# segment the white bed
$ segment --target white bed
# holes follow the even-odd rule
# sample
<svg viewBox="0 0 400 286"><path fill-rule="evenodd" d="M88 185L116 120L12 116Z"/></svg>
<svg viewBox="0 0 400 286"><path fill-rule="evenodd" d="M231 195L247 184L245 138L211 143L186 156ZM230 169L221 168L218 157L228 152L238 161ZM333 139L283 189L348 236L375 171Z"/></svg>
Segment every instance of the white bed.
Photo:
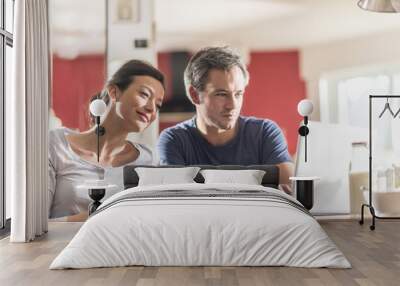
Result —
<svg viewBox="0 0 400 286"><path fill-rule="evenodd" d="M350 268L350 264L313 217L293 198L276 189L253 185L223 184L205 184L191 183L185 184L150 186L140 186L126 190L111 197L103 203L95 214L90 217L72 240L51 264L50 269L107 267L135 265L156 266L276 266Z"/></svg>

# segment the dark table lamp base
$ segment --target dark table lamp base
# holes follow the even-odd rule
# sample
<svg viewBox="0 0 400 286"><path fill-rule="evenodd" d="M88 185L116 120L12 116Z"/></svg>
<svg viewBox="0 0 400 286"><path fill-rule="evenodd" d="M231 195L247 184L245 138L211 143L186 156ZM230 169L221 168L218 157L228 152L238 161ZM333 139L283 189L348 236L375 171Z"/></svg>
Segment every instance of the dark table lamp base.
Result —
<svg viewBox="0 0 400 286"><path fill-rule="evenodd" d="M296 199L303 204L303 205L307 210L311 210L313 206L314 200L314 195L313 197L314 189L314 184L313 180L297 180L296 183Z"/></svg>
<svg viewBox="0 0 400 286"><path fill-rule="evenodd" d="M313 208L314 200L314 181L320 179L319 177L303 176L298 176L296 177L292 177L288 178L292 181L295 181L295 184L296 198L307 210L311 210Z"/></svg>
<svg viewBox="0 0 400 286"><path fill-rule="evenodd" d="M89 216L94 212L96 211L96 210L101 204L100 200L104 197L106 190L107 189L101 188L96 188L92 189L89 189L88 193L90 198L93 199L93 202L89 204L88 208Z"/></svg>

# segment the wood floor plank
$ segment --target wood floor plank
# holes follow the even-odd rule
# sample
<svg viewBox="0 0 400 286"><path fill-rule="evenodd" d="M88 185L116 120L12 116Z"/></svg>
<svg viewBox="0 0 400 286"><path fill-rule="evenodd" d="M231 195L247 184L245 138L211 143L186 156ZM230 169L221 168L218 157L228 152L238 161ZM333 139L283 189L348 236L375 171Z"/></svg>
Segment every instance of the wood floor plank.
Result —
<svg viewBox="0 0 400 286"><path fill-rule="evenodd" d="M0 240L0 286L33 285L65 286L82 285L86 286L95 285L175 286L185 285L202 286L214 286L218 285L241 286L293 285L300 286L340 285L351 286L398 286L400 267L400 221L380 221L375 231L369 231L368 224L361 226L356 221L334 221L320 223L329 236L343 252L352 264L353 269L318 269L279 267L145 267L141 266L76 270L62 270L52 271L48 269L51 262L67 244L80 227L81 223L50 223L50 230L48 234L29 244L17 243L9 243L7 239Z"/></svg>
<svg viewBox="0 0 400 286"><path fill-rule="evenodd" d="M221 272L220 267L204 267L204 271L205 273L204 275L206 279L221 279Z"/></svg>
<svg viewBox="0 0 400 286"><path fill-rule="evenodd" d="M303 280L305 281L304 282L306 286L324 286L326 285L319 280L321 279L315 278L307 278Z"/></svg>
<svg viewBox="0 0 400 286"><path fill-rule="evenodd" d="M155 279L149 278L141 278L137 281L136 286L155 286L156 284L156 283Z"/></svg>

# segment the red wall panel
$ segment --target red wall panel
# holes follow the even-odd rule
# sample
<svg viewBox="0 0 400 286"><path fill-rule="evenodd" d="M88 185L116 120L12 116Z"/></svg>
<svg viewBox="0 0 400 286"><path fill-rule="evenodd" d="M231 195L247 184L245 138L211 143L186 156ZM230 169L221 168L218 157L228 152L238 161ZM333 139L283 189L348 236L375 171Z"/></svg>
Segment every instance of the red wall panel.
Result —
<svg viewBox="0 0 400 286"><path fill-rule="evenodd" d="M248 68L250 76L250 82L245 92L244 104L242 111L242 115L255 116L261 118L268 118L274 120L282 129L287 139L290 153L294 154L296 150L297 138L297 129L302 118L297 112L297 105L300 100L305 98L306 94L305 82L300 78L299 61L299 55L297 51L281 51L279 52L252 52L250 64Z"/></svg>
<svg viewBox="0 0 400 286"><path fill-rule="evenodd" d="M170 53L168 52L161 52L157 54L157 59L158 69L163 73L165 77L164 79L166 90L164 100L169 100L172 96L172 77L171 79L172 74L172 70L170 59Z"/></svg>
<svg viewBox="0 0 400 286"><path fill-rule="evenodd" d="M53 75L52 98L52 106L57 117L61 119L64 126L82 131L88 129L89 125L88 108L90 98L104 87L105 79L105 59L104 55L88 55L84 56L80 56L75 59L71 60L60 58L56 56L53 57Z"/></svg>

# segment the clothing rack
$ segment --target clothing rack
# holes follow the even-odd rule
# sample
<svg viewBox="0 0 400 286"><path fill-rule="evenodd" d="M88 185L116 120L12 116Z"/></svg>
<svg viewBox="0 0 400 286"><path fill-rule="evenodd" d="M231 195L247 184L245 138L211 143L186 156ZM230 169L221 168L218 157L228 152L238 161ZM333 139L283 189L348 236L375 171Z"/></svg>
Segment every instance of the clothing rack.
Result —
<svg viewBox="0 0 400 286"><path fill-rule="evenodd" d="M361 209L361 219L359 222L362 226L364 222L364 207L368 207L372 216L372 223L370 226L370 230L375 230L375 219L400 219L400 217L380 217L375 214L375 210L372 204L372 148L372 103L373 99L384 99L388 100L390 98L400 98L400 95L369 95L369 204L362 204ZM396 112L395 118L399 112ZM385 106L384 112L386 109L386 104ZM380 115L380 118L383 113Z"/></svg>

